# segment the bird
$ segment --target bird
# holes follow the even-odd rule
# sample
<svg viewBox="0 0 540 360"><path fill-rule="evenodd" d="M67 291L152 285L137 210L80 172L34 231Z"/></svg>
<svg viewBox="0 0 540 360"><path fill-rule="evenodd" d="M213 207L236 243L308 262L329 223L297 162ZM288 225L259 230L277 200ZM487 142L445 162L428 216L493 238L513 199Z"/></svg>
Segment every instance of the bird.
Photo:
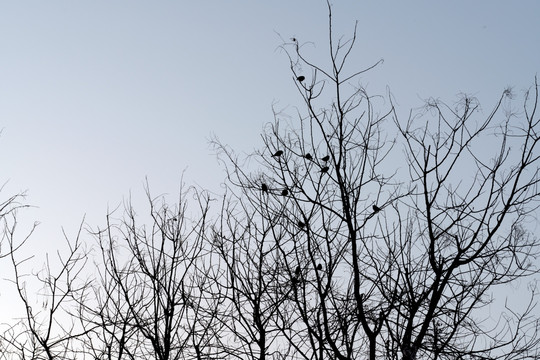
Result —
<svg viewBox="0 0 540 360"><path fill-rule="evenodd" d="M268 186L264 183L262 183L261 188L262 191L264 192L268 192Z"/></svg>
<svg viewBox="0 0 540 360"><path fill-rule="evenodd" d="M272 156L275 157L280 157L283 153L283 151L281 150L276 151Z"/></svg>
<svg viewBox="0 0 540 360"><path fill-rule="evenodd" d="M312 160L313 158L311 154L309 153L308 153L304 155L304 159L305 158L308 160Z"/></svg>
<svg viewBox="0 0 540 360"><path fill-rule="evenodd" d="M297 224L299 228L303 228L307 225L305 223L299 220Z"/></svg>
<svg viewBox="0 0 540 360"><path fill-rule="evenodd" d="M294 37L290 39L294 42L295 42L298 40Z"/></svg>
<svg viewBox="0 0 540 360"><path fill-rule="evenodd" d="M327 155L322 158L320 159L325 162L326 162L331 158L329 157L331 156Z"/></svg>
<svg viewBox="0 0 540 360"><path fill-rule="evenodd" d="M329 168L328 166L323 166L325 167L322 167L320 171L321 173L325 173L328 172Z"/></svg>
<svg viewBox="0 0 540 360"><path fill-rule="evenodd" d="M379 213L377 212L381 211L381 207L380 209L377 205L373 205L372 208L374 213Z"/></svg>
<svg viewBox="0 0 540 360"><path fill-rule="evenodd" d="M295 270L295 275L298 276L300 275L301 270L300 266L297 266Z"/></svg>
<svg viewBox="0 0 540 360"><path fill-rule="evenodd" d="M287 196L289 192L288 191L287 189L283 189L281 193L283 196Z"/></svg>
<svg viewBox="0 0 540 360"><path fill-rule="evenodd" d="M301 75L297 77L297 79L300 83L301 82L305 80L305 76Z"/></svg>
<svg viewBox="0 0 540 360"><path fill-rule="evenodd" d="M322 270L322 264L319 263L316 268L318 271Z"/></svg>

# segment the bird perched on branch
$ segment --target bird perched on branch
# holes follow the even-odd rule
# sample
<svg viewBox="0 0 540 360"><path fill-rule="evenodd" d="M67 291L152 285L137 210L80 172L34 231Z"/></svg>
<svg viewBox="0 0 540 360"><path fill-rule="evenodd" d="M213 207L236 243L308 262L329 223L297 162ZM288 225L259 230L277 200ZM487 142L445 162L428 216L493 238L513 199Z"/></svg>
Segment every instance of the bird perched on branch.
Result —
<svg viewBox="0 0 540 360"><path fill-rule="evenodd" d="M268 192L268 186L264 183L262 183L261 188L262 191L264 192Z"/></svg>
<svg viewBox="0 0 540 360"><path fill-rule="evenodd" d="M331 158L329 157L331 156L327 155L322 158L320 159L325 162L326 162Z"/></svg>
<svg viewBox="0 0 540 360"><path fill-rule="evenodd" d="M316 268L318 271L322 270L322 265L323 264L319 263Z"/></svg>
<svg viewBox="0 0 540 360"><path fill-rule="evenodd" d="M281 193L283 196L287 196L289 194L288 189L283 189Z"/></svg>
<svg viewBox="0 0 540 360"><path fill-rule="evenodd" d="M300 83L301 82L305 80L305 76L300 75L300 76L297 77L297 79Z"/></svg>
<svg viewBox="0 0 540 360"><path fill-rule="evenodd" d="M321 168L320 172L323 173L327 173L329 169L329 167L327 166L325 166Z"/></svg>
<svg viewBox="0 0 540 360"><path fill-rule="evenodd" d="M381 211L381 207L380 209L377 205L373 205L372 208L374 213L379 213L377 212Z"/></svg>
<svg viewBox="0 0 540 360"><path fill-rule="evenodd" d="M283 151L281 150L276 151L272 156L275 157L280 157L283 153Z"/></svg>
<svg viewBox="0 0 540 360"><path fill-rule="evenodd" d="M309 153L308 153L304 155L304 158L308 160L312 160L313 158L311 154Z"/></svg>
<svg viewBox="0 0 540 360"><path fill-rule="evenodd" d="M301 227L301 229L305 227L306 225L305 223L299 220L297 224L300 229Z"/></svg>
<svg viewBox="0 0 540 360"><path fill-rule="evenodd" d="M301 272L301 270L300 266L297 266L295 270L295 274L297 278L300 274Z"/></svg>

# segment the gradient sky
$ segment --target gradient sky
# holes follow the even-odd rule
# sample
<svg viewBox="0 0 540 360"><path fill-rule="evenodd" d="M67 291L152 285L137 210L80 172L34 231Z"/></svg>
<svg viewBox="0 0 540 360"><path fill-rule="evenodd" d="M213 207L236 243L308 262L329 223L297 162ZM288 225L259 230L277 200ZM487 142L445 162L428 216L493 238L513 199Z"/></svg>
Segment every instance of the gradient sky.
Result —
<svg viewBox="0 0 540 360"><path fill-rule="evenodd" d="M294 106L300 105L286 57L277 47L294 35L300 43L312 41L310 53L321 57L327 54L328 23L326 3L318 0L230 1L59 1L4 1L0 3L0 170L0 183L8 182L2 196L27 190L27 201L37 207L20 214L24 221L42 222L31 241L33 251L52 252L63 245L61 226L74 235L84 214L89 225L102 224L108 208L115 208L126 196L142 197L144 179L148 177L152 193L177 193L182 176L188 185L196 184L219 193L224 175L207 141L213 135L240 152L248 152L261 145L259 134L264 124L273 120L271 106L274 102L294 115ZM383 58L385 62L362 79L370 92L379 93L389 86L399 106L398 113L405 117L411 108L422 106L422 100L432 96L452 103L460 92L477 95L487 113L505 88L512 85L518 96L531 85L540 69L540 1L340 1L334 3L335 35L349 36L357 19L359 39L351 69L361 69ZM0 259L0 272L8 274L6 261ZM0 290L0 302L5 300L5 291Z"/></svg>

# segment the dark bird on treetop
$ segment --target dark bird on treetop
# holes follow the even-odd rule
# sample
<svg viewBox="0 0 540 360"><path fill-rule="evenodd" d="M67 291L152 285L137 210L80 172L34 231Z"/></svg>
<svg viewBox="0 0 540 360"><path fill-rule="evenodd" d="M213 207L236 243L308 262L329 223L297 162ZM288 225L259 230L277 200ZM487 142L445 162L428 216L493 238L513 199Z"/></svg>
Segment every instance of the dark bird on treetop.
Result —
<svg viewBox="0 0 540 360"><path fill-rule="evenodd" d="M283 189L281 193L283 196L287 196L289 192L288 191L287 189Z"/></svg>
<svg viewBox="0 0 540 360"><path fill-rule="evenodd" d="M309 153L308 153L305 155L303 156L308 160L312 160L312 155Z"/></svg>
<svg viewBox="0 0 540 360"><path fill-rule="evenodd" d="M300 266L297 266L295 270L295 275L298 276L300 275L301 270Z"/></svg>
<svg viewBox="0 0 540 360"><path fill-rule="evenodd" d="M299 220L298 223L297 222L299 228L303 228L307 225L305 223Z"/></svg>
<svg viewBox="0 0 540 360"><path fill-rule="evenodd" d="M272 156L275 157L280 157L283 153L283 151L281 150L276 151Z"/></svg>
<svg viewBox="0 0 540 360"><path fill-rule="evenodd" d="M374 212L375 213L379 213L377 212L381 211L381 207L380 209L377 205L373 205L372 208Z"/></svg>
<svg viewBox="0 0 540 360"><path fill-rule="evenodd" d="M322 270L322 264L319 263L316 268L318 271Z"/></svg>
<svg viewBox="0 0 540 360"><path fill-rule="evenodd" d="M268 187L264 182L261 186L261 190L264 192L268 192Z"/></svg>
<svg viewBox="0 0 540 360"><path fill-rule="evenodd" d="M322 167L320 171L321 173L325 173L328 172L329 168L328 166L323 166L325 167Z"/></svg>
<svg viewBox="0 0 540 360"><path fill-rule="evenodd" d="M331 158L329 157L331 156L327 155L322 158L320 159L325 162L326 162Z"/></svg>
<svg viewBox="0 0 540 360"><path fill-rule="evenodd" d="M301 82L305 80L305 76L300 75L300 76L297 77L297 79L300 83Z"/></svg>

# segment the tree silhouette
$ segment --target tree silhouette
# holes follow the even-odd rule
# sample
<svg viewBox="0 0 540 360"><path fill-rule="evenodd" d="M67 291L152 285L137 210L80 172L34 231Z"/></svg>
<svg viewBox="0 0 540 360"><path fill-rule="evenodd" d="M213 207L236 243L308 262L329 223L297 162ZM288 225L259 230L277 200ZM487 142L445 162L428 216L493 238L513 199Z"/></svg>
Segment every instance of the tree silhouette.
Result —
<svg viewBox="0 0 540 360"><path fill-rule="evenodd" d="M311 70L312 85L295 83L305 105L296 123L283 123L277 110L274 121L263 134L264 147L254 155L260 161L250 172L226 146L220 146L227 167L229 183L249 218L243 215L245 229L264 222L263 237L249 237L261 254L272 255L275 267L283 270L265 277L263 289L280 289L266 315L276 318L267 322L266 334L277 329L289 356L308 359L468 359L538 359L539 319L534 312L537 295L536 286L529 287L530 302L517 310L500 292L504 284L512 284L537 273L534 262L540 244L529 225L536 215L539 198L539 120L536 114L538 83L525 94L522 111L514 110L510 92L505 89L489 114L483 114L476 99L463 95L455 107L430 99L422 110L403 120L398 117L390 96L371 96L357 79L380 62L359 71L349 71L346 65L356 43L356 28L350 40L335 39L332 30L332 13L329 5L330 66L326 68L304 57L300 40L282 46L289 59L293 78L298 79L297 70ZM285 199L274 194L263 197L256 190L261 179L275 188L289 189L289 196ZM288 156L272 162L268 154L275 154L277 149ZM318 164L305 154L326 154ZM498 316L494 320L487 309L497 305ZM222 235L231 243L244 238ZM396 169L396 163L408 166Z"/></svg>
<svg viewBox="0 0 540 360"><path fill-rule="evenodd" d="M88 254L83 243L80 238L82 226L72 242L64 233L68 249L66 254L57 251L57 261L53 262L48 255L44 268L30 277L30 272L24 269L25 264L32 257L18 258L16 252L27 241L34 231L36 224L18 245L16 239L17 222L15 217L11 226L5 225L5 232L9 246L10 258L14 272L13 282L16 289L18 298L23 306L24 316L15 323L10 324L0 337L2 345L1 359L53 359L70 357L81 349L81 340L85 335L86 331L80 324L79 319L71 315L76 307L76 298L89 286L87 281L81 274L85 267ZM37 292L28 289L31 284L30 289L39 288ZM32 280L30 285L27 281L28 277Z"/></svg>
<svg viewBox="0 0 540 360"><path fill-rule="evenodd" d="M152 198L147 189L150 225L141 224L133 206L128 202L123 218L118 221L113 219L113 214L108 214L106 226L94 233L98 240L102 261L94 290L80 301L82 309L80 316L89 330L92 355L98 358L153 358L162 360L192 358L205 358L215 351L215 336L219 329L214 325L215 307L220 298L204 296L211 289L208 279L212 279L210 266L204 260L207 254L204 239L209 198L191 189L181 193L177 204L171 208L164 202L160 204L158 198ZM199 211L197 218L187 217L188 202L186 198L192 195L196 200Z"/></svg>
<svg viewBox="0 0 540 360"><path fill-rule="evenodd" d="M281 47L290 64L291 79L303 101L296 121L283 121L281 112L274 109L274 121L263 130L261 148L243 160L225 145L214 142L226 170L225 194L217 202L207 192L184 188L173 206L146 188L149 211L141 216L129 201L123 206L124 213L108 212L105 225L89 232L96 246L92 254L83 244L80 231L68 244L68 256L59 256L59 270L48 262L43 271L31 274L22 270L27 258L19 260L17 251L26 241L15 242L17 196L0 205L0 218L5 223L0 257L8 257L15 272L14 284L25 313L22 320L7 327L0 337L0 358L168 359L351 360L355 359L420 360L540 359L540 318L537 311L538 289L534 286L540 242L534 233L540 198L540 119L537 114L538 84L536 80L517 107L510 90L503 91L488 114L481 111L477 99L463 94L454 106L430 98L422 108L401 119L390 95L370 95L359 78L382 61L354 70L348 70L357 41L356 26L350 39L335 37L332 26L332 10L329 2L329 60L316 62L305 56L303 43L297 38ZM45 300L38 310L28 292L26 279L36 280L45 290L36 297ZM505 293L508 286L526 288L518 297Z"/></svg>

